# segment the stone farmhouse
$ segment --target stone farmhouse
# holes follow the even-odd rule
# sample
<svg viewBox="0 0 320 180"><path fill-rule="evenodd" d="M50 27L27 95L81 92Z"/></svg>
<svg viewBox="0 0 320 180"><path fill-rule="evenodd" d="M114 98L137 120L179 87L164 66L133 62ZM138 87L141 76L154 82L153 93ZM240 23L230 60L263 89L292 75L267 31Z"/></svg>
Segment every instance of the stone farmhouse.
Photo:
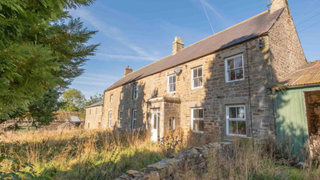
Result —
<svg viewBox="0 0 320 180"><path fill-rule="evenodd" d="M231 139L235 136L246 137L262 137L268 134L275 135L276 127L273 98L270 88L274 85L281 83L290 75L308 64L305 57L290 11L287 0L273 0L270 9L214 35L208 37L185 48L181 38L175 37L172 54L135 71L126 66L124 76L104 91L104 100L99 111L101 119L96 118L99 122L94 125L93 120L86 120L85 128L95 128L99 127L113 129L117 128L134 130L140 128L144 128L152 132L151 139L155 141L167 131L180 127L184 132L201 134L208 133L224 139Z"/></svg>

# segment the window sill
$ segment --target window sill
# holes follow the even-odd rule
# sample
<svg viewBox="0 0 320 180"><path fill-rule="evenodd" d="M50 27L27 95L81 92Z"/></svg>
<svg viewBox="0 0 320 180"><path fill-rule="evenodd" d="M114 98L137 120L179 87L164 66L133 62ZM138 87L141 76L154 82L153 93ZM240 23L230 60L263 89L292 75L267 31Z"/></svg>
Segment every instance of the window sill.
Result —
<svg viewBox="0 0 320 180"><path fill-rule="evenodd" d="M193 133L202 134L205 132L203 131L197 131L191 130Z"/></svg>
<svg viewBox="0 0 320 180"><path fill-rule="evenodd" d="M166 92L169 94L175 94L177 92L175 91L173 92Z"/></svg>
<svg viewBox="0 0 320 180"><path fill-rule="evenodd" d="M245 79L244 78L242 79L229 81L226 81L226 83L230 83L235 82L244 81Z"/></svg>
<svg viewBox="0 0 320 180"><path fill-rule="evenodd" d="M232 137L247 137L247 135L243 135L235 134L227 134L227 136Z"/></svg>
<svg viewBox="0 0 320 180"><path fill-rule="evenodd" d="M191 90L194 90L203 88L203 86L199 86L201 87L192 87Z"/></svg>

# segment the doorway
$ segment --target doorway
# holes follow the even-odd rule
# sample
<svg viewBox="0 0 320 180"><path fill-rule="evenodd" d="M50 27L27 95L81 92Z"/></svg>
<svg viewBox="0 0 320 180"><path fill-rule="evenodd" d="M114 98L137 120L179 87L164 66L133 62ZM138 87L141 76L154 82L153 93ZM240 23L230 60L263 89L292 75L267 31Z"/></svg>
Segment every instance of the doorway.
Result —
<svg viewBox="0 0 320 180"><path fill-rule="evenodd" d="M305 92L306 109L307 113L307 120L308 124L309 136L320 135L320 91L313 91L311 92Z"/></svg>
<svg viewBox="0 0 320 180"><path fill-rule="evenodd" d="M159 129L160 113L160 109L152 109L151 112L152 116L151 117L151 140L155 142L159 141L158 140L159 133Z"/></svg>

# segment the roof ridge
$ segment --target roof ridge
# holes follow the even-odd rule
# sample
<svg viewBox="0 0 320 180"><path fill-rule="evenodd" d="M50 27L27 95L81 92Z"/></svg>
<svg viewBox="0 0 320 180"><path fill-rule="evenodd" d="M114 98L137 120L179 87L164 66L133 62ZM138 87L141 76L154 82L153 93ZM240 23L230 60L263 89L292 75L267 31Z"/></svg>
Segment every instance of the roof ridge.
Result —
<svg viewBox="0 0 320 180"><path fill-rule="evenodd" d="M230 26L230 27L219 32L205 38L190 45L180 50L180 51L173 55L171 54L167 56L153 62L134 71L132 73L137 71L150 65L151 65L156 62L166 58L170 56L173 56L177 54L190 47L199 43L212 37L220 34L234 27L244 23L250 20L263 14L268 12L268 10L265 11L260 13L250 18L240 22L232 26Z"/></svg>
<svg viewBox="0 0 320 180"><path fill-rule="evenodd" d="M230 27L219 32L209 36L205 38L190 45L184 48L177 53L175 54L177 54L188 48L201 42L215 36L220 34L228 30L244 23L250 20L259 16L268 12L270 11L267 10L265 11L260 13L250 18L240 22L232 26L230 26Z"/></svg>

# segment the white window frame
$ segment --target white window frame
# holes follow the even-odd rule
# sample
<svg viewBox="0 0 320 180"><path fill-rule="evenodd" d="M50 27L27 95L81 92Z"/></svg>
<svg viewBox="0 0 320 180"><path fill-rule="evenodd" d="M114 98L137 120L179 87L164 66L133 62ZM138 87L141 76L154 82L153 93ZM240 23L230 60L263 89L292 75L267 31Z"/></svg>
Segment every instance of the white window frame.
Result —
<svg viewBox="0 0 320 180"><path fill-rule="evenodd" d="M246 109L245 105L229 105L227 106L226 107L226 135L228 136L232 136L247 137L247 135L237 134L235 134L229 133L229 121L245 122L247 126L246 115ZM244 117L242 118L229 118L229 108L232 107L243 107L244 109ZM247 128L246 131L247 133Z"/></svg>
<svg viewBox="0 0 320 180"><path fill-rule="evenodd" d="M121 124L122 118L120 115L121 113L123 117L123 111L119 111L118 118L118 128L121 128Z"/></svg>
<svg viewBox="0 0 320 180"><path fill-rule="evenodd" d="M112 110L110 110L108 114L109 117L108 122L108 126L111 127L112 114Z"/></svg>
<svg viewBox="0 0 320 180"><path fill-rule="evenodd" d="M204 121L204 117L202 118L194 118L193 115L194 112L193 111L197 109L202 109L203 111L203 117L204 115L204 108L200 107L202 108L191 108L191 131L198 133L202 133L205 131L197 131L193 130L194 126L193 128L193 121L196 120L200 120Z"/></svg>
<svg viewBox="0 0 320 180"><path fill-rule="evenodd" d="M203 83L204 85L203 78L203 66L197 66L199 67L192 68L191 71L191 82L192 86L191 87L192 89L196 89L203 88ZM200 77L197 77L197 79L201 79L200 78L202 79L202 85L200 86L194 87L194 76L193 78L194 70L198 69L197 70L201 68L202 70L202 76Z"/></svg>
<svg viewBox="0 0 320 180"><path fill-rule="evenodd" d="M136 125L136 119L137 111L138 110L134 109L132 111L132 120L131 129L134 130L135 130L136 127L133 126Z"/></svg>
<svg viewBox="0 0 320 180"><path fill-rule="evenodd" d="M167 92L170 93L175 93L176 91L177 85L176 81L177 83L177 79L176 74L171 74L173 75L169 75L167 79ZM175 77L175 82L170 84L170 77ZM170 91L170 86L173 85L175 86L175 90L174 91Z"/></svg>
<svg viewBox="0 0 320 180"><path fill-rule="evenodd" d="M133 99L137 99L138 97L138 83L134 83L133 86Z"/></svg>
<svg viewBox="0 0 320 180"><path fill-rule="evenodd" d="M113 102L113 94L111 94L110 97L110 102Z"/></svg>
<svg viewBox="0 0 320 180"><path fill-rule="evenodd" d="M123 100L124 93L122 91L120 94L120 100Z"/></svg>
<svg viewBox="0 0 320 180"><path fill-rule="evenodd" d="M244 61L243 54L239 54L241 55L236 55L225 59L225 77L226 83L232 82L241 81L245 80L245 76ZM242 63L243 78L242 79L230 80L229 79L228 65L228 61L232 59L234 59L240 56L241 57ZM235 70L234 68L233 70Z"/></svg>

